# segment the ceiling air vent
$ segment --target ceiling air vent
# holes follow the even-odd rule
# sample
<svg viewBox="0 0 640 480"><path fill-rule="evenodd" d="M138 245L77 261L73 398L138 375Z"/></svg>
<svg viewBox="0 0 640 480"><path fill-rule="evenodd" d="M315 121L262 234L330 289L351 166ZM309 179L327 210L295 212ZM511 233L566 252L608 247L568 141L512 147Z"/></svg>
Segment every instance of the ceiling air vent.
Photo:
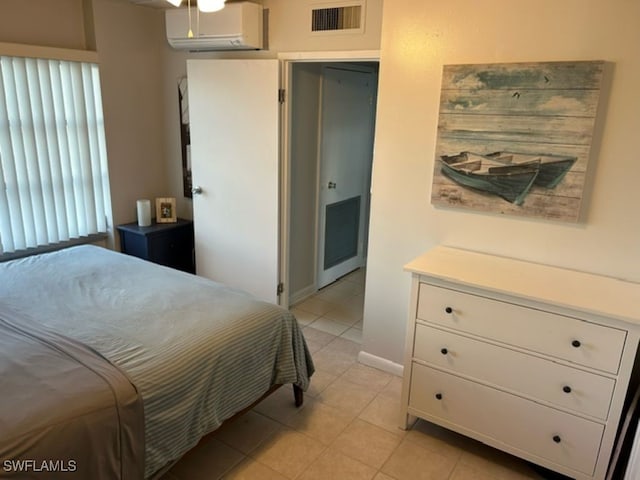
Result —
<svg viewBox="0 0 640 480"><path fill-rule="evenodd" d="M326 33L330 32L351 33L364 32L364 1L359 2L332 3L319 6L314 6L311 11L311 31L315 33Z"/></svg>

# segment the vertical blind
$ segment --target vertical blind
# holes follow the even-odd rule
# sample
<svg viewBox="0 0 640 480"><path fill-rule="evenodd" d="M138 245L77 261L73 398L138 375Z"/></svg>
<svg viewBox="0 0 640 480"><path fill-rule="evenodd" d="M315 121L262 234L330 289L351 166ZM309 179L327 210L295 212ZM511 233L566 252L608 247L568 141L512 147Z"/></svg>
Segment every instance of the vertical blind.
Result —
<svg viewBox="0 0 640 480"><path fill-rule="evenodd" d="M98 66L92 63L4 56L0 56L0 254L59 243L107 231L111 217L106 148Z"/></svg>

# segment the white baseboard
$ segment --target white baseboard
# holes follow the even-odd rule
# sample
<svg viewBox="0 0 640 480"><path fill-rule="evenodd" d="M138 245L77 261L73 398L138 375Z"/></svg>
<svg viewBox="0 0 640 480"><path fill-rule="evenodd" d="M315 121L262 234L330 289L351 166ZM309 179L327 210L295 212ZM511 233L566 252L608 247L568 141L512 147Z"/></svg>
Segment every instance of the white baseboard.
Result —
<svg viewBox="0 0 640 480"><path fill-rule="evenodd" d="M358 355L358 361L363 364L372 367L379 369L397 376L402 377L403 373L403 365L396 363L384 358L373 355L364 351L360 351Z"/></svg>

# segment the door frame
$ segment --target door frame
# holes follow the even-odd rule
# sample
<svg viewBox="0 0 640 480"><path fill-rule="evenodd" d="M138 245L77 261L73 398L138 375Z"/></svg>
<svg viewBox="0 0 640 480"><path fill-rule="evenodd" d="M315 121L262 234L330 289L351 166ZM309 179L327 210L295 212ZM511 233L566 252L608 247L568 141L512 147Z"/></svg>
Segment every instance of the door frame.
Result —
<svg viewBox="0 0 640 480"><path fill-rule="evenodd" d="M290 289L289 272L290 236L290 217L291 199L290 184L291 158L290 152L291 144L291 105L289 101L292 81L292 69L294 63L314 63L364 62L371 61L380 62L380 50L361 50L359 51L331 51L309 52L285 52L277 54L281 67L281 87L285 92L285 99L281 115L280 144L280 166L281 170L280 181L280 222L279 229L280 233L279 264L280 271L279 277L283 287L278 303L285 308L289 308ZM314 262L317 263L317 250L314 254Z"/></svg>

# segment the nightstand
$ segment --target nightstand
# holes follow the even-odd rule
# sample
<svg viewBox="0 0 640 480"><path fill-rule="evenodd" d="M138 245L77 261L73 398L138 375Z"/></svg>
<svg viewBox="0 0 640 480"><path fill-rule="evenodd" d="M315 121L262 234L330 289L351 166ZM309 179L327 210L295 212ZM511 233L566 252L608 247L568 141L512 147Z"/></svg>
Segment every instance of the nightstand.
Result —
<svg viewBox="0 0 640 480"><path fill-rule="evenodd" d="M151 226L141 228L136 222L117 226L120 236L121 252L189 273L195 273L194 246L194 237L193 222L189 220L178 219L176 223L159 223L153 222Z"/></svg>

